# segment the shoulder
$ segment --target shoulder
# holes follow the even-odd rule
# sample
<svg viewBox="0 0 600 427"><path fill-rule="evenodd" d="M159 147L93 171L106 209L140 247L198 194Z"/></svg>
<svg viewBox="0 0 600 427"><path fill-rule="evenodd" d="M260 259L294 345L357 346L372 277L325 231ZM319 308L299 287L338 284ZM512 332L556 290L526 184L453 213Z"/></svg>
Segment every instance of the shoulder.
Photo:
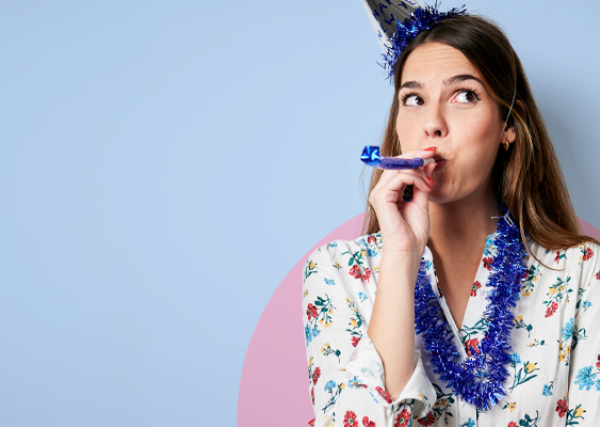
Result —
<svg viewBox="0 0 600 427"><path fill-rule="evenodd" d="M568 248L560 249L549 249L535 243L530 244L531 251L538 259L543 266L549 267L555 271L548 270L551 276L568 277L579 280L581 285L585 286L594 278L600 280L600 245L594 242L588 242L586 241ZM534 263L536 259L531 259L530 264Z"/></svg>
<svg viewBox="0 0 600 427"><path fill-rule="evenodd" d="M347 259L348 256L369 257L373 257L383 252L383 244L380 232L372 234L364 235L352 240L338 239L318 247L309 256L307 262L311 260L338 260Z"/></svg>
<svg viewBox="0 0 600 427"><path fill-rule="evenodd" d="M553 261L558 264L558 260L565 259L566 263L565 267L569 267L573 265L582 265L580 261L589 261L593 259L597 261L600 256L600 245L594 242L584 242L568 248L558 249L549 249L529 239L528 242L532 253L541 261L546 265L546 261Z"/></svg>
<svg viewBox="0 0 600 427"><path fill-rule="evenodd" d="M587 242L587 241L569 248L565 250L571 270L580 270L584 272L584 277L589 271L587 270L593 269L600 265L600 246L594 242Z"/></svg>
<svg viewBox="0 0 600 427"><path fill-rule="evenodd" d="M581 265L583 285L590 285L592 281L595 282L600 282L600 245L594 242L584 242L576 248L575 253L577 254L578 264Z"/></svg>
<svg viewBox="0 0 600 427"><path fill-rule="evenodd" d="M377 262L383 250L383 244L380 232L372 234L364 235L352 240L338 239L318 247L308 256L304 270L304 282L309 277L324 276L330 280L335 276L346 279L346 276L352 276L357 279L367 279L367 282L371 276L373 267Z"/></svg>

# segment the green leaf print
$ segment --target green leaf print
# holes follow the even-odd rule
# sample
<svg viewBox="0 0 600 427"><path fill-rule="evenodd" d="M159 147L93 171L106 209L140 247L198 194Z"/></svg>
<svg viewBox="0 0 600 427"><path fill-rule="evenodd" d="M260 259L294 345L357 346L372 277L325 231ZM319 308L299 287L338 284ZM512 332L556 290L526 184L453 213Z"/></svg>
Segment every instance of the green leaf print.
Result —
<svg viewBox="0 0 600 427"><path fill-rule="evenodd" d="M305 263L304 277L304 281L312 274L318 272L317 268L316 268L318 264L311 260L308 260L306 264Z"/></svg>

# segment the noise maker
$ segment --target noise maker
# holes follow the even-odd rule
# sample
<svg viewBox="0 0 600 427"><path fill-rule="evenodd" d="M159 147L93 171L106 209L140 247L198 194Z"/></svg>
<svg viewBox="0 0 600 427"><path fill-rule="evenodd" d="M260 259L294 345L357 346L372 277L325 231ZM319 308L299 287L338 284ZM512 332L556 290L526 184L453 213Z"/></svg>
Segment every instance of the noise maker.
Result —
<svg viewBox="0 0 600 427"><path fill-rule="evenodd" d="M424 166L430 163L435 163L435 160L431 158L430 159L416 158L408 159L393 157L380 157L380 148L377 146L365 146L360 159L367 165L375 168L387 170L395 170L416 169Z"/></svg>

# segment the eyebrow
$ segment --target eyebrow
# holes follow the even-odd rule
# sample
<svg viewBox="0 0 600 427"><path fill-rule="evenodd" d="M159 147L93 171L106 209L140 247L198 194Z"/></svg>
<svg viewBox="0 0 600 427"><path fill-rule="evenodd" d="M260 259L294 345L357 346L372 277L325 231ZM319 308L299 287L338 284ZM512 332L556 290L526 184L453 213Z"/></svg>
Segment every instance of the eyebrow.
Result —
<svg viewBox="0 0 600 427"><path fill-rule="evenodd" d="M457 75L447 79L443 81L444 85L450 85L455 83L464 81L469 80L474 80L478 82L482 85L484 85L482 81L478 78L470 74L460 74L462 75ZM403 83L400 89L406 88L413 89L423 89L423 84L419 82L415 81L408 81Z"/></svg>

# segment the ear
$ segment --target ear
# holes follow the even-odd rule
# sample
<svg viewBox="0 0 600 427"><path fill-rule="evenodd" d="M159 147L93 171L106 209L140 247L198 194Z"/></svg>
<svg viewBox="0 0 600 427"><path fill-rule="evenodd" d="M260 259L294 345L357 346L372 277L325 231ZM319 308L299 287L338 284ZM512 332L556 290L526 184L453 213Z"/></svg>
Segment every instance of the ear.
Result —
<svg viewBox="0 0 600 427"><path fill-rule="evenodd" d="M513 125L509 121L506 125L502 139L502 142L507 141L510 143L514 143L516 141L517 135L516 131ZM524 111L524 105L521 100L516 100L516 102L517 106L513 107L513 112L516 108L514 107L517 107L521 112ZM511 115L512 117L512 112Z"/></svg>

